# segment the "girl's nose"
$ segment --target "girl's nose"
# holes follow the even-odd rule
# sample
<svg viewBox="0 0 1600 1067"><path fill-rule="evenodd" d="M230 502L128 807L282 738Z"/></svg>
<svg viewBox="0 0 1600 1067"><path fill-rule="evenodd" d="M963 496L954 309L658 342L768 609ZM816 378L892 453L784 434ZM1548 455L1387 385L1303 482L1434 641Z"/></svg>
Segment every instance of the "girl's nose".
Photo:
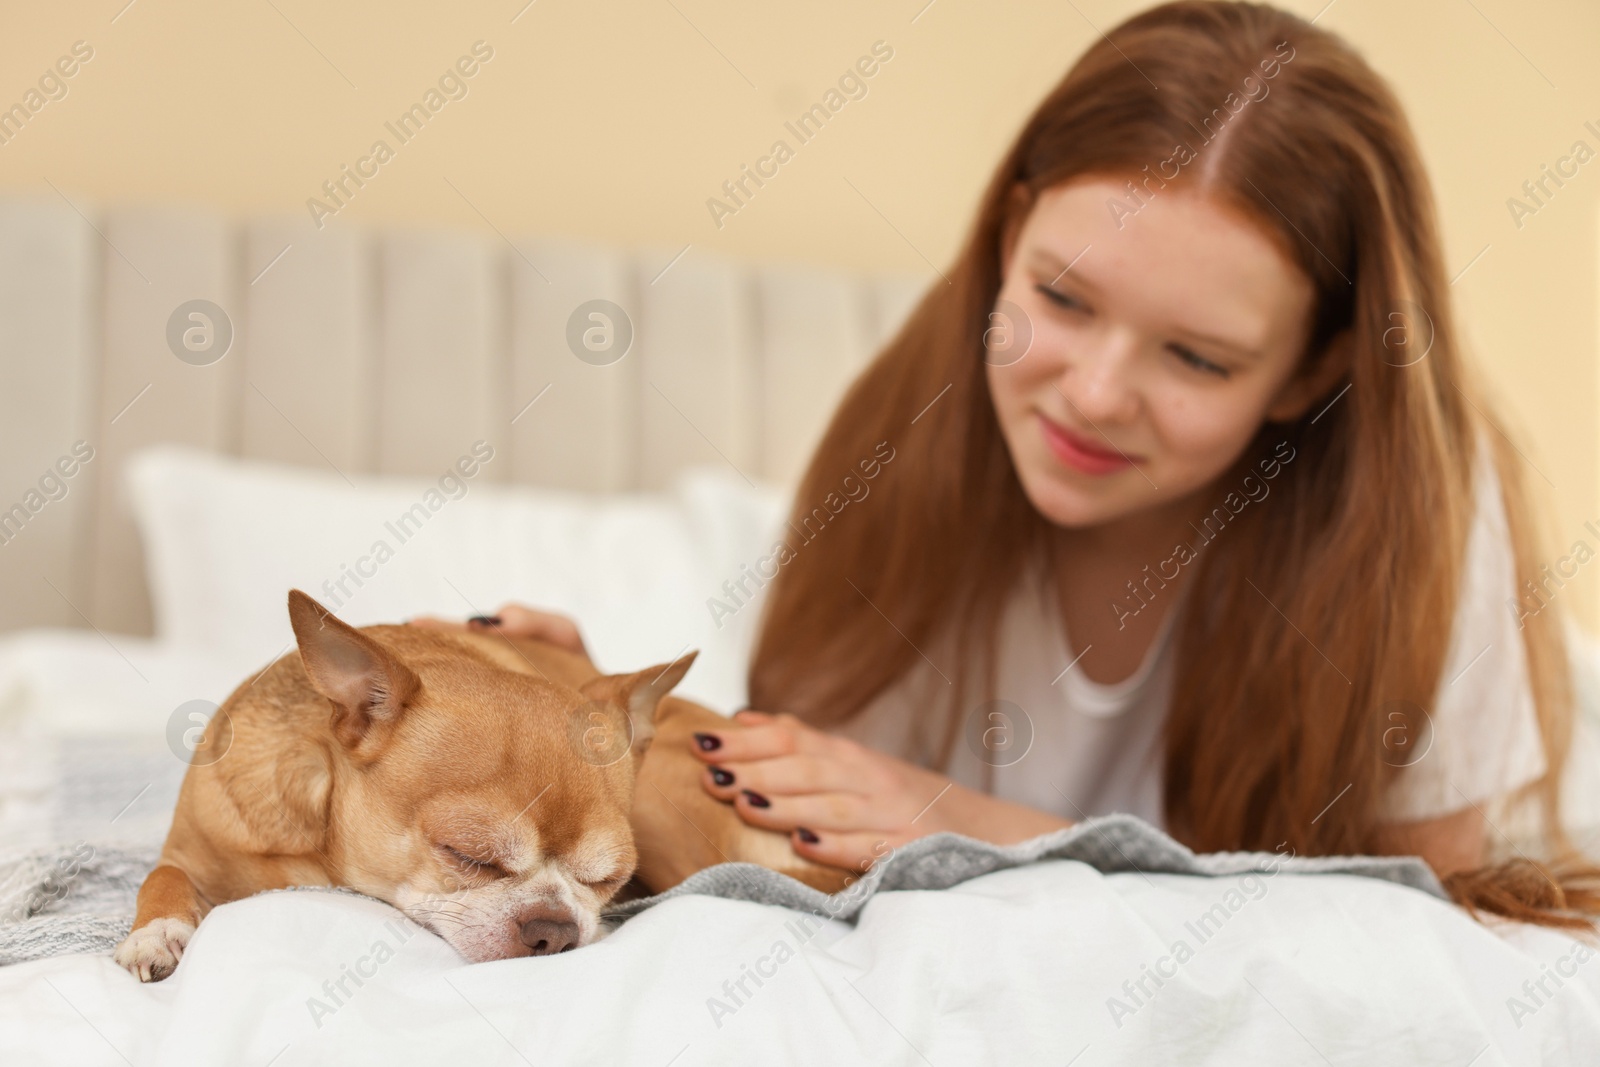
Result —
<svg viewBox="0 0 1600 1067"><path fill-rule="evenodd" d="M1113 335L1085 340L1071 351L1063 354L1052 385L1080 416L1097 424L1130 422L1136 417L1139 407L1138 383L1136 379L1133 346L1126 340Z"/></svg>

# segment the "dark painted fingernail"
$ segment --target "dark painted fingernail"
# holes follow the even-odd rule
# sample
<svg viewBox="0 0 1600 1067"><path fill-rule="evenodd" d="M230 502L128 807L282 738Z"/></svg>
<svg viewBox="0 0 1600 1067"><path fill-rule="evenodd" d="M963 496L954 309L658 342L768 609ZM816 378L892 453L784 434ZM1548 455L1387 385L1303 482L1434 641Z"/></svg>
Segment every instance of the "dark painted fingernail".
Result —
<svg viewBox="0 0 1600 1067"><path fill-rule="evenodd" d="M707 752L714 751L720 748L722 744L721 739L713 734L698 732L694 734L695 740L701 750Z"/></svg>
<svg viewBox="0 0 1600 1067"><path fill-rule="evenodd" d="M734 784L735 776L724 768L713 766L710 769L713 780L716 785L724 787Z"/></svg>
<svg viewBox="0 0 1600 1067"><path fill-rule="evenodd" d="M750 790L742 790L743 794L747 799L751 806L758 808L769 808L772 804L765 796Z"/></svg>
<svg viewBox="0 0 1600 1067"><path fill-rule="evenodd" d="M500 626L503 620L498 616L486 616L478 615L470 617L467 621L470 624L474 624L488 626Z"/></svg>
<svg viewBox="0 0 1600 1067"><path fill-rule="evenodd" d="M797 827L796 832L802 842L809 844L818 844L820 839L817 834L807 828L801 827Z"/></svg>

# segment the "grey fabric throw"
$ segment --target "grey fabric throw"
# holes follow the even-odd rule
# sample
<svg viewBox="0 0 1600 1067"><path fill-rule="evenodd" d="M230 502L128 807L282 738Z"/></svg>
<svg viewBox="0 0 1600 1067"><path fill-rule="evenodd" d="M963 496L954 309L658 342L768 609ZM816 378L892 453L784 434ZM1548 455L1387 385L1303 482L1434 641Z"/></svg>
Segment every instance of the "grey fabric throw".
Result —
<svg viewBox="0 0 1600 1067"><path fill-rule="evenodd" d="M1000 846L945 832L917 839L884 856L864 877L832 896L769 869L746 863L725 863L700 871L665 893L619 905L607 917L627 918L663 901L690 893L773 904L844 920L853 920L871 897L879 891L944 889L984 874L1048 860L1071 860L1085 863L1104 873L1180 874L1217 877L1250 873L1351 874L1386 880L1449 899L1432 870L1421 858L1360 856L1298 857L1262 852L1196 854L1155 827L1132 815L1113 813L1010 846Z"/></svg>
<svg viewBox="0 0 1600 1067"><path fill-rule="evenodd" d="M53 956L82 953L109 954L131 929L137 889L156 862L158 846L97 846L83 843L38 849L0 858L0 966Z"/></svg>
<svg viewBox="0 0 1600 1067"><path fill-rule="evenodd" d="M665 893L619 905L606 915L616 925L660 902L690 893L771 904L847 921L853 920L872 896L879 891L944 889L987 873L1048 860L1071 860L1085 863L1104 873L1159 873L1218 877L1250 873L1352 874L1390 881L1444 898L1446 894L1430 868L1416 857L1294 857L1271 853L1221 853L1197 855L1135 816L1118 814L1098 818L1012 846L997 846L945 832L918 839L883 857L865 876L831 897L770 869L744 863L727 863L703 870ZM0 857L0 965L74 953L109 954L131 928L137 889L159 855L156 846L94 845L81 843Z"/></svg>

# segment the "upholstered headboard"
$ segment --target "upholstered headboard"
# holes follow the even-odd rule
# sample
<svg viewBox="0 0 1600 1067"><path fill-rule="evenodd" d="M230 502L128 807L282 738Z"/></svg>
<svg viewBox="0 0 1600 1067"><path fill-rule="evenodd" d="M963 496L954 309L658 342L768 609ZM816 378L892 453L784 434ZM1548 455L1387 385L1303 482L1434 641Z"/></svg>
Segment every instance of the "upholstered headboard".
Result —
<svg viewBox="0 0 1600 1067"><path fill-rule="evenodd" d="M596 490L661 487L686 464L725 463L752 479L792 482L844 387L911 308L925 282L791 266L748 266L718 258L698 248L630 251L568 241L431 230L315 229L301 218L234 221L185 206L100 211L65 195L52 200L0 201L0 630L32 625L94 626L112 632L147 633L151 619L136 533L122 492L121 465L130 452L156 442L178 442L244 456L357 474L438 475L480 438L506 458L484 472L495 481ZM634 334L625 355L614 359L630 325ZM215 358L229 325L232 346Z"/></svg>

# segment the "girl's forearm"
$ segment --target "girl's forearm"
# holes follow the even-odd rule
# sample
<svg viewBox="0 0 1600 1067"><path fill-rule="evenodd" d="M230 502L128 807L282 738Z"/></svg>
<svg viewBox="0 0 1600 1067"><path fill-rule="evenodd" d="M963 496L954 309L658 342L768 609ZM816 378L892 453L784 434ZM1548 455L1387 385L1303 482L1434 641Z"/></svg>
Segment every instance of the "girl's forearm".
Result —
<svg viewBox="0 0 1600 1067"><path fill-rule="evenodd" d="M947 828L976 839L1000 845L1013 844L1074 825L1073 821L1050 813L1004 800L954 784L938 802L941 807L948 805L942 821Z"/></svg>

